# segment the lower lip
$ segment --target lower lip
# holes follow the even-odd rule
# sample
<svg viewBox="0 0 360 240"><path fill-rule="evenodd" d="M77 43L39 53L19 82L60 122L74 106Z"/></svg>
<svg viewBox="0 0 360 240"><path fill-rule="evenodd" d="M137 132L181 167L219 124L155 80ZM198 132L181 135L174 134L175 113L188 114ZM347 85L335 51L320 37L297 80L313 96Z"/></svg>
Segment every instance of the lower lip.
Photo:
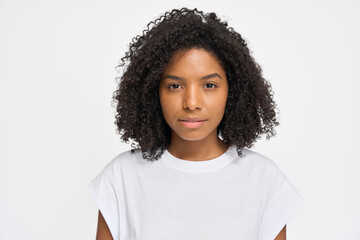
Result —
<svg viewBox="0 0 360 240"><path fill-rule="evenodd" d="M180 121L185 127L190 128L196 128L201 126L204 122L205 121L193 122Z"/></svg>

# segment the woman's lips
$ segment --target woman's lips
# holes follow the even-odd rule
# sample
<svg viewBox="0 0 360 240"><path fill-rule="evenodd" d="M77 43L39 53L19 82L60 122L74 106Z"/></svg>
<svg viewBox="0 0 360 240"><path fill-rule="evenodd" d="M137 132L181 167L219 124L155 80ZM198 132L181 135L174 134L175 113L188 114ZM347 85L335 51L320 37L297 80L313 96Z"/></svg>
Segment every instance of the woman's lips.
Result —
<svg viewBox="0 0 360 240"><path fill-rule="evenodd" d="M201 126L205 121L206 120L190 121L184 120L180 120L180 121L185 127L190 128L197 128Z"/></svg>
<svg viewBox="0 0 360 240"><path fill-rule="evenodd" d="M204 121L207 119L203 119L198 117L188 117L179 119L181 121L188 121L193 122Z"/></svg>

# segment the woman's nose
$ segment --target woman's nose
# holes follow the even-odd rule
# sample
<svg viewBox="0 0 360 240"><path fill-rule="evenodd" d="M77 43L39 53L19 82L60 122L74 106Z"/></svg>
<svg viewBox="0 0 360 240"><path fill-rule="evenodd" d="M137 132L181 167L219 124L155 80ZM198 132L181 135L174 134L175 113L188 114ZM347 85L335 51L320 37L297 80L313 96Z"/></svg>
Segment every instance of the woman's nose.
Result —
<svg viewBox="0 0 360 240"><path fill-rule="evenodd" d="M186 89L184 95L183 100L183 104L185 109L194 110L203 108L202 107L202 95L201 90L196 88L197 87L191 87Z"/></svg>

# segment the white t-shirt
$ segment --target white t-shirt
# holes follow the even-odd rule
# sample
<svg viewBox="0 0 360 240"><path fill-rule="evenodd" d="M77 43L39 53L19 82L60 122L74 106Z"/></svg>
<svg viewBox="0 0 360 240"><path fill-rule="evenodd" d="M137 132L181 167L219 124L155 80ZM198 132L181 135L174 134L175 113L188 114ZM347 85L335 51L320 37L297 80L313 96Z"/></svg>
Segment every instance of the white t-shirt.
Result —
<svg viewBox="0 0 360 240"><path fill-rule="evenodd" d="M241 158L237 155L236 146L232 145L219 157L204 161L190 161L177 158L165 150L162 156L157 161L151 162L143 159L141 149L132 154L130 150L120 154L107 164L101 173L89 183L90 190L115 240L217 240L221 239L232 240L273 240L278 234L303 201L301 196L273 161L264 156L245 148Z"/></svg>

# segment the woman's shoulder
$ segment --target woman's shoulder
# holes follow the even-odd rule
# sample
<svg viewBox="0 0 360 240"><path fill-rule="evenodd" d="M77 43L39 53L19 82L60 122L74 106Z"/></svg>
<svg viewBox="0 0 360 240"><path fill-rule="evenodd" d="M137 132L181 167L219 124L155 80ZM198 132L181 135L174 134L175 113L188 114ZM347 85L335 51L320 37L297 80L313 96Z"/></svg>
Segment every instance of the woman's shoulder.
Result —
<svg viewBox="0 0 360 240"><path fill-rule="evenodd" d="M133 150L127 150L122 152L118 154L109 161L105 166L103 171L109 176L113 176L118 174L121 170L122 169L131 168L129 167L133 166L138 163L142 155L141 149L137 149Z"/></svg>
<svg viewBox="0 0 360 240"><path fill-rule="evenodd" d="M276 181L281 182L287 181L287 179L285 175L276 162L272 159L262 154L252 150L246 149L244 149L243 152L244 156L244 160L243 160L245 168L247 171L255 176L259 176L260 175L263 180L270 182Z"/></svg>
<svg viewBox="0 0 360 240"><path fill-rule="evenodd" d="M116 155L111 159L107 165L112 166L117 165L119 165L117 166L126 164L133 163L139 159L140 158L141 158L142 153L141 149L130 149L125 151L124 151Z"/></svg>
<svg viewBox="0 0 360 240"><path fill-rule="evenodd" d="M274 160L260 153L253 150L247 149L249 148L244 148L242 151L242 152L244 156L244 160L250 164L255 165L253 166L272 168L276 169L278 167Z"/></svg>

